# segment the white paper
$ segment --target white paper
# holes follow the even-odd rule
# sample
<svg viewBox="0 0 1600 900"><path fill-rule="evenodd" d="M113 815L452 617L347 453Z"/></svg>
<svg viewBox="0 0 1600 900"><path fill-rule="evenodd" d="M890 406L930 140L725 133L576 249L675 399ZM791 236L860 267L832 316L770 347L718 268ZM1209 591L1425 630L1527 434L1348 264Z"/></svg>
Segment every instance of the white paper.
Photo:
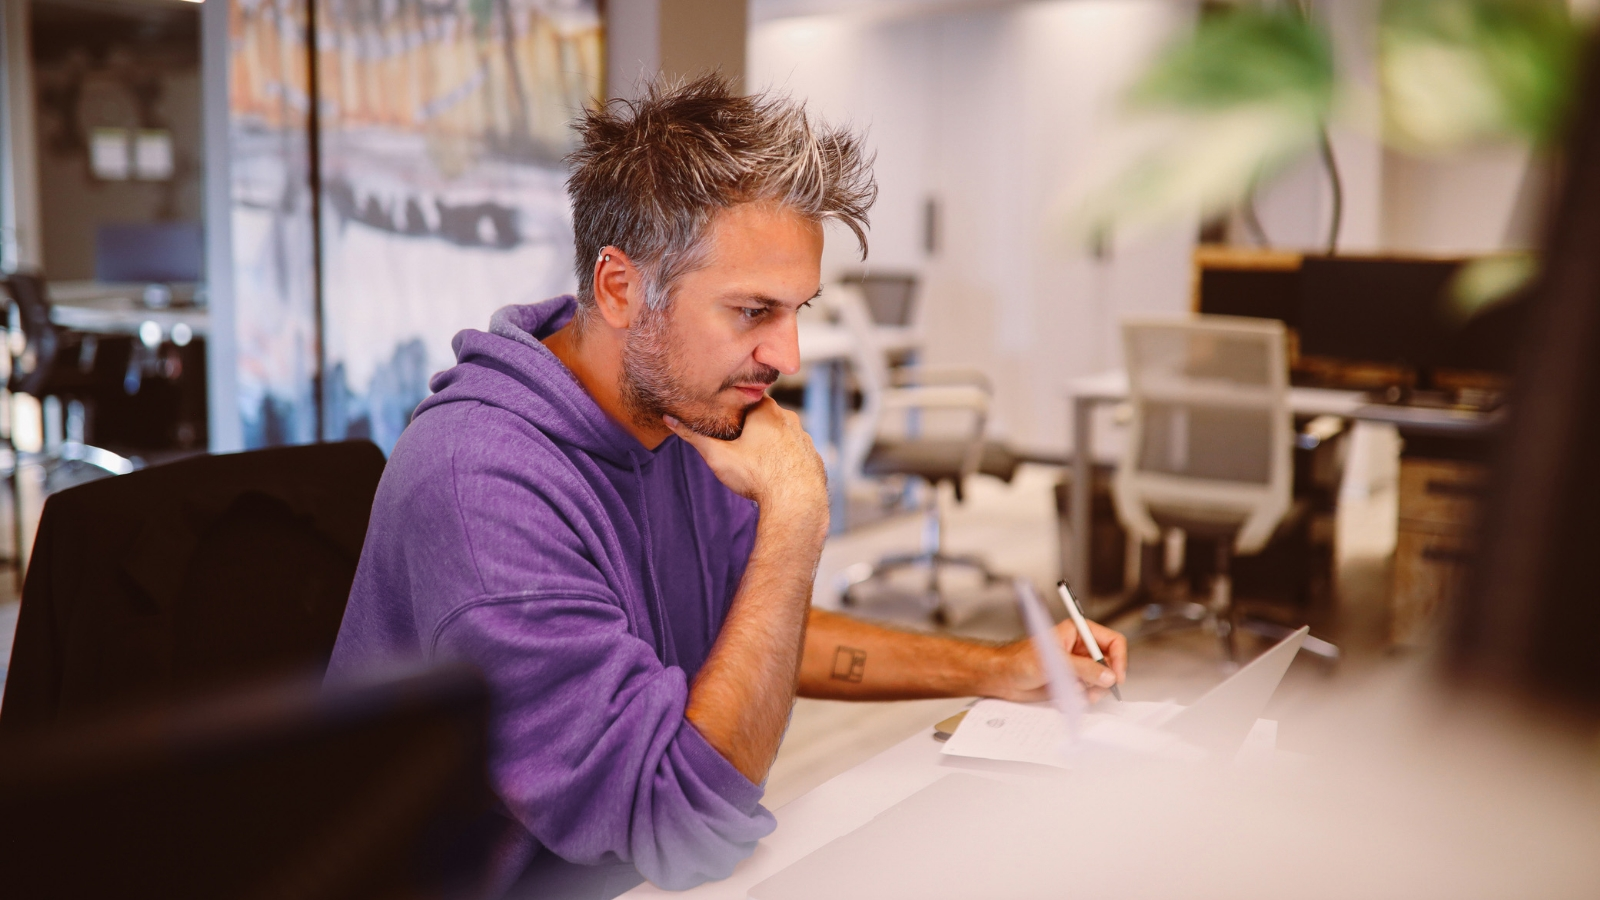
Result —
<svg viewBox="0 0 1600 900"><path fill-rule="evenodd" d="M1199 758L1203 753L1158 728L1184 707L1172 702L1126 702L1109 704L1083 716L1080 741L1071 743L1061 712L1047 704L1023 704L986 698L974 705L940 752L954 756L1038 764L1071 769L1076 758L1086 751L1109 750L1130 754L1175 759ZM1276 734L1276 723L1260 719L1252 731L1252 749L1270 748Z"/></svg>
<svg viewBox="0 0 1600 900"><path fill-rule="evenodd" d="M1068 735L1065 720L1055 707L1018 704L1000 700L984 699L971 708L952 736L944 743L941 753L949 755L1065 766Z"/></svg>

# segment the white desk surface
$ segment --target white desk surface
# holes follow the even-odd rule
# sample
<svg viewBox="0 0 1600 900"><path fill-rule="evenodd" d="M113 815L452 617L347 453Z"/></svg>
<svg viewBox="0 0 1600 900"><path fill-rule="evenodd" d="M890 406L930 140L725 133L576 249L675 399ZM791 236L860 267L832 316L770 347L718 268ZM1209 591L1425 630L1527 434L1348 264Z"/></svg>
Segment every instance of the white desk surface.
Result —
<svg viewBox="0 0 1600 900"><path fill-rule="evenodd" d="M731 877L682 892L666 891L646 883L622 895L627 898L680 897L692 900L745 900L751 888L843 834L853 831L922 788L950 774L973 771L941 755L931 722L927 728L862 764L839 775L774 811L778 828L760 843L752 855L739 863Z"/></svg>
<svg viewBox="0 0 1600 900"><path fill-rule="evenodd" d="M1291 387L1288 392L1291 409L1297 414L1351 416L1363 408L1372 405L1369 396L1365 392L1319 388ZM1110 403L1126 400L1128 393L1128 378L1125 370L1117 369L1073 379L1067 383L1067 393L1074 398Z"/></svg>
<svg viewBox="0 0 1600 900"><path fill-rule="evenodd" d="M680 892L662 890L646 882L620 896L627 898L652 898L683 897L692 900L746 900L749 890L832 841L863 826L882 813L931 784L953 774L975 775L997 781L1027 784L1038 777L1036 768L1004 762L943 755L943 744L933 738L935 723L929 725L896 745L773 811L777 824L775 831L759 843L752 855L739 863L730 877ZM1276 752L1266 748L1267 756Z"/></svg>

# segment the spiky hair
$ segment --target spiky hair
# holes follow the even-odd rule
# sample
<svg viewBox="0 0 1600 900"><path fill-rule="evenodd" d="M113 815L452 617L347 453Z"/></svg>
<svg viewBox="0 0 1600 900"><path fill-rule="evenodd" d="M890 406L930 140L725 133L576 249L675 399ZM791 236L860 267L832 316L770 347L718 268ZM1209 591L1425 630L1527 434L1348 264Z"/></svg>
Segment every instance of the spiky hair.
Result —
<svg viewBox="0 0 1600 900"><path fill-rule="evenodd" d="M854 232L864 259L867 251L868 211L877 194L871 159L865 155L859 134L811 120L802 104L780 95L739 96L721 74L710 74L684 82L651 84L640 101L613 100L587 112L575 123L582 143L567 159L572 169L566 185L573 207L580 312L593 307L593 278L596 256L607 246L619 247L644 273L647 306L658 309L667 304L675 280L703 264L710 225L718 211L748 202L773 201L816 223L836 219Z"/></svg>

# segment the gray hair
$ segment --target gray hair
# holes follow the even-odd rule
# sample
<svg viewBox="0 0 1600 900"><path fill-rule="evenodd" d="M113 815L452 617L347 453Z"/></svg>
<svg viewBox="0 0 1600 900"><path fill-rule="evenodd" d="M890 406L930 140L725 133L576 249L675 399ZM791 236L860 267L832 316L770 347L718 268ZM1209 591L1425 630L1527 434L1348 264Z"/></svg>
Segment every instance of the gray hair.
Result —
<svg viewBox="0 0 1600 900"><path fill-rule="evenodd" d="M801 104L776 95L739 96L721 74L709 74L684 83L652 84L638 102L615 100L588 111L575 123L582 143L567 159L572 168L566 187L573 206L580 317L593 310L593 268L602 249L612 245L625 252L644 275L646 305L654 311L666 307L675 280L703 265L709 226L718 211L746 202L774 201L814 222L839 220L856 235L863 260L867 252L867 212L878 193L860 135L811 121Z"/></svg>

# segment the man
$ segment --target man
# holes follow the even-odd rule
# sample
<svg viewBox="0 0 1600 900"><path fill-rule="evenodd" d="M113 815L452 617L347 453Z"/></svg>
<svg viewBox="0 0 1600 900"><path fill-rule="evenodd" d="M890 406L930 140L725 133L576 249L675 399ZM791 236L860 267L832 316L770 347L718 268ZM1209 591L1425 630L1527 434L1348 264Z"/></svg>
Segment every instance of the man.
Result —
<svg viewBox="0 0 1600 900"><path fill-rule="evenodd" d="M603 896L644 878L674 889L725 876L775 824L759 800L795 696L867 699L979 695L1029 699L1045 696L1045 680L1027 643L998 647L893 631L809 608L812 583L829 521L823 465L796 417L764 394L775 378L799 370L796 320L819 290L824 221L839 220L862 240L875 187L857 136L813 124L792 101L737 96L716 76L585 114L568 188L574 205L578 295L498 311L488 332L464 331L454 339L459 364L439 375L395 449L378 492L359 569L330 669L332 679L401 658L464 659L481 668L493 690L490 773L515 828L497 863L504 885L521 874L553 895L579 883ZM1099 689L1123 677L1126 645L1120 634L1095 626L1112 668L1090 662L1069 625L1058 632L1087 683ZM834 677L834 658L841 650L855 660L850 681Z"/></svg>

